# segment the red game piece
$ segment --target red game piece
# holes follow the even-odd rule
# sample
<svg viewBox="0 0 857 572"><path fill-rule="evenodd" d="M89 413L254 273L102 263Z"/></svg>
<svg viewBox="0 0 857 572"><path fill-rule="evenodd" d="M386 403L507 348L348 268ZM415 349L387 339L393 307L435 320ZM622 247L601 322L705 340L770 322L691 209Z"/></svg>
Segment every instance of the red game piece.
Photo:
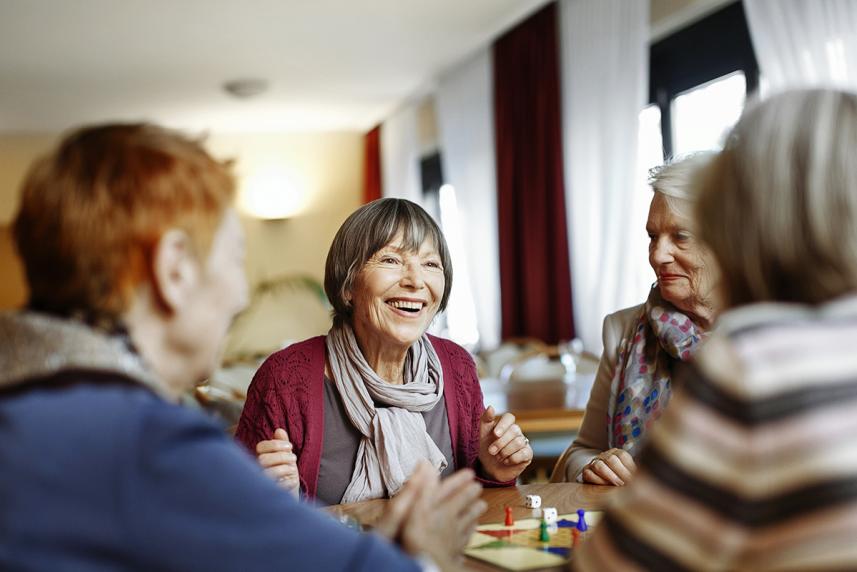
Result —
<svg viewBox="0 0 857 572"><path fill-rule="evenodd" d="M579 540L581 532L575 528L572 528L571 532L572 538L572 547L577 547Z"/></svg>
<svg viewBox="0 0 857 572"><path fill-rule="evenodd" d="M513 526L514 524L514 520L512 514L512 508L506 505L505 510L505 526Z"/></svg>

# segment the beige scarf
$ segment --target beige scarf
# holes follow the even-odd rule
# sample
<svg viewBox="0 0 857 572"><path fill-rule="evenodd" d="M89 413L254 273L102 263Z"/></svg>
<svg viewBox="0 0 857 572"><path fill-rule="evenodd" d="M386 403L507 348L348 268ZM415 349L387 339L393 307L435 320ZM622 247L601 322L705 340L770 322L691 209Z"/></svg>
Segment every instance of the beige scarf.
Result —
<svg viewBox="0 0 857 572"><path fill-rule="evenodd" d="M332 376L351 422L363 436L359 445L353 474L341 502L347 503L395 495L410 476L419 460L426 459L441 473L449 463L427 432L422 412L431 410L443 396L443 377L439 359L428 337L424 335L409 349L405 362L404 385L393 385L381 379L367 363L358 345L352 328L347 325L331 328L325 340ZM390 406L376 408L375 401Z"/></svg>

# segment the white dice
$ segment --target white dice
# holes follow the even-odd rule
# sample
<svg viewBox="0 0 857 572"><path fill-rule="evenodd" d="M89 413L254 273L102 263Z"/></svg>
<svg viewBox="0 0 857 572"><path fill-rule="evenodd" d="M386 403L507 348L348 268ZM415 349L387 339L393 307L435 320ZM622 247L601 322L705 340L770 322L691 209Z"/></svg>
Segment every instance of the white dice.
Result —
<svg viewBox="0 0 857 572"><path fill-rule="evenodd" d="M537 495L526 495L526 507L531 508L539 508L541 505L541 497Z"/></svg>
<svg viewBox="0 0 857 572"><path fill-rule="evenodd" d="M557 513L557 509L553 507L545 507L542 511L542 515L545 522L550 525L552 524L556 524L558 516Z"/></svg>

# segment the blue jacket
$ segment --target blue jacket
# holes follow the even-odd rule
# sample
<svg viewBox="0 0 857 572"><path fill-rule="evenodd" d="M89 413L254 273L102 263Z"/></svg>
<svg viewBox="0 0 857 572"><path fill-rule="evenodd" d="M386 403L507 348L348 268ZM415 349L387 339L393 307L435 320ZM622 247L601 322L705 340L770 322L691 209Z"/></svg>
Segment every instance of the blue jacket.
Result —
<svg viewBox="0 0 857 572"><path fill-rule="evenodd" d="M8 324L0 324L0 436L0 570L204 570L208 571L297 570L417 570L418 565L376 534L357 534L323 513L298 502L267 478L252 458L201 413L168 403L154 391L121 372L76 368L71 364L42 368L43 375L10 382L9 371L21 371L19 344L7 344Z"/></svg>

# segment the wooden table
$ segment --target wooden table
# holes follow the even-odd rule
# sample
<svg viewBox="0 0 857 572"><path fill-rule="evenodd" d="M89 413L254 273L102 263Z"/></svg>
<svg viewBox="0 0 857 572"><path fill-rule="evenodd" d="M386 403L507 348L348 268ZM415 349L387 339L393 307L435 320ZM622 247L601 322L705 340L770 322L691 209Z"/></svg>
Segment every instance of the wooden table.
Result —
<svg viewBox="0 0 857 572"><path fill-rule="evenodd" d="M479 524L502 523L505 517L504 506L513 507L513 517L517 519L532 518L532 510L525 507L524 502L526 495L533 494L541 496L542 506L556 507L559 514L574 513L577 509L594 510L602 510L605 506L610 494L617 489L613 487L568 483L536 484L502 488L487 488L483 490L482 497L489 507L479 520ZM388 501L380 499L330 507L326 510L338 515L347 515L370 527L374 525L380 517ZM486 563L466 558L464 570L494 571L498 569Z"/></svg>
<svg viewBox="0 0 857 572"><path fill-rule="evenodd" d="M488 378L480 380L485 406L491 405L499 412L510 412L514 414L521 429L529 436L540 433L575 432L579 430L594 378L594 373L571 381L561 379L514 382L504 382L498 379Z"/></svg>

